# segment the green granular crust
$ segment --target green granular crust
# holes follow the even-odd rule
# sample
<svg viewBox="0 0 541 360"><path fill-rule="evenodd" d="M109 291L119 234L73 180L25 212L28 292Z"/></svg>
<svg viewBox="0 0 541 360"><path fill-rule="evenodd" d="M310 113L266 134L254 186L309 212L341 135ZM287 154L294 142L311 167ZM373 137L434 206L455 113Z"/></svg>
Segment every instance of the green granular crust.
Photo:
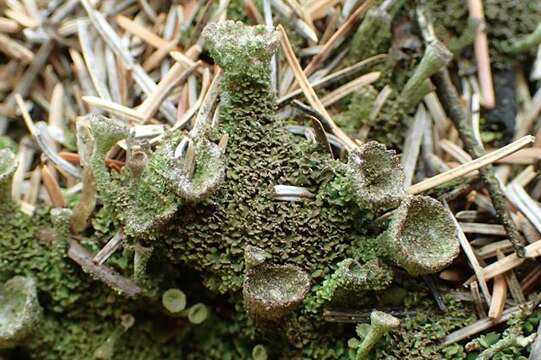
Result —
<svg viewBox="0 0 541 360"><path fill-rule="evenodd" d="M490 49L491 61L496 68L502 69L507 68L514 63L523 61L533 54L532 51L517 55L510 55L505 53L510 41L529 34L533 32L541 21L541 2L537 1L507 0L487 0L483 3ZM430 1L426 2L432 14L437 36L444 41L449 41L453 38L459 37L468 26L468 7L460 0L451 0L447 1Z"/></svg>
<svg viewBox="0 0 541 360"><path fill-rule="evenodd" d="M393 276L392 270L376 259L370 261L362 265L358 262L352 259L346 259L337 264L337 268L334 273L327 277L315 291L312 296L305 301L305 309L309 312L316 312L323 304L328 303L334 306L357 306L365 300L363 298L369 290L381 290L387 287L392 282Z"/></svg>
<svg viewBox="0 0 541 360"><path fill-rule="evenodd" d="M317 279L328 271L328 266L342 258L345 251L355 234L356 224L359 224L359 210L351 203L339 198L339 194L330 194L323 191L333 178L336 167L329 157L314 145L299 143L286 132L284 124L274 117L274 98L269 92L266 84L258 87L239 81L231 83L224 79L228 97L220 112L220 129L230 134L226 156L226 174L224 182L217 192L202 204L195 207L187 206L180 212L164 241L170 261L185 262L206 273L206 284L211 288L221 292L241 289L244 270L244 247L248 245L256 246L270 253L273 262L297 264ZM313 193L318 194L317 199L304 202L282 202L272 199L273 185L284 184L308 187Z"/></svg>

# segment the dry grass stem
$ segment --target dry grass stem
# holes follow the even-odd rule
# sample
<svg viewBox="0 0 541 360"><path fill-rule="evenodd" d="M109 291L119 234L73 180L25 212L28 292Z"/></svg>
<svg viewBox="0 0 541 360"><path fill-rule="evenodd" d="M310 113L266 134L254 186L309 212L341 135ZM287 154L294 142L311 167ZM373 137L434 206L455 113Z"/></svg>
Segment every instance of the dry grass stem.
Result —
<svg viewBox="0 0 541 360"><path fill-rule="evenodd" d="M491 301L491 298L486 281L483 273L483 269L480 265L474 251L465 235L455 217L450 213L454 222L456 226L458 237L459 242L475 273L478 281L481 288L481 291L488 305ZM444 203L447 208L449 209L447 203Z"/></svg>
<svg viewBox="0 0 541 360"><path fill-rule="evenodd" d="M482 24L477 28L474 41L474 48L478 69L479 83L480 83L482 99L481 100L483 106L487 108L493 108L495 105L495 96L490 62L488 40L486 32L486 26L484 16L483 5L482 0L468 0L469 11L471 18L479 20Z"/></svg>
<svg viewBox="0 0 541 360"><path fill-rule="evenodd" d="M374 4L374 0L366 0L347 20L334 34L323 47L318 55L315 56L304 70L304 74L308 76L312 74L328 57L332 51L342 43L346 37L360 21L364 15Z"/></svg>
<svg viewBox="0 0 541 360"><path fill-rule="evenodd" d="M116 250L121 246L124 239L124 237L121 232L117 232L106 244L103 248L98 251L92 260L95 264L100 265L106 262L109 257L113 255Z"/></svg>
<svg viewBox="0 0 541 360"><path fill-rule="evenodd" d="M315 93L296 58L286 33L282 26L280 25L277 27L281 34L281 42L284 53L289 64L293 70L296 78L302 89L309 103L319 112L323 115L330 126L333 133L343 141L350 150L356 148L357 146L334 122L325 108Z"/></svg>
<svg viewBox="0 0 541 360"><path fill-rule="evenodd" d="M52 175L47 165L42 165L41 170L41 177L46 190L49 196L52 206L56 208L65 208L65 200L59 185L55 178Z"/></svg>
<svg viewBox="0 0 541 360"><path fill-rule="evenodd" d="M507 298L507 285L505 277L503 275L499 275L494 278L493 286L492 299L489 310L488 315L489 318L497 321L497 320L501 318Z"/></svg>
<svg viewBox="0 0 541 360"><path fill-rule="evenodd" d="M445 172L423 181L412 186L407 190L412 194L417 194L447 182L465 175L471 172L496 161L517 151L523 147L533 143L535 138L532 136L526 136L497 150L482 156L476 159Z"/></svg>

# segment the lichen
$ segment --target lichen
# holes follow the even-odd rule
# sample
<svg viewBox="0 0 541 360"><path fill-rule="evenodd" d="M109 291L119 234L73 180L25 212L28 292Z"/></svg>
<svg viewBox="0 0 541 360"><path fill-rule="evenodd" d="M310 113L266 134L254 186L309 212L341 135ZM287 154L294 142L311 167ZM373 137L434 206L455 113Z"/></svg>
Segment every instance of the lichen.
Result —
<svg viewBox="0 0 541 360"><path fill-rule="evenodd" d="M487 0L483 2L486 26L490 47L490 56L492 64L496 69L505 69L511 67L513 63L525 60L536 49L532 49L521 54L512 54L508 52L511 40L515 40L534 32L541 20L541 5L538 1L502 0ZM468 8L462 1L456 0L449 1L430 1L426 3L433 16L433 22L436 27L437 36L445 41L460 37L463 32L468 29Z"/></svg>
<svg viewBox="0 0 541 360"><path fill-rule="evenodd" d="M164 358L221 359L277 358L346 359L357 353L346 341L353 335L353 327L324 321L322 315L329 307L347 306L356 311L388 302L402 307L421 298L428 317L404 322L401 328L370 343L378 357L399 353L415 341L403 328L418 332L428 323L448 330L468 321L463 313L460 321L434 316L425 294L400 283L407 272L414 276L440 270L457 255L458 246L451 230L449 215L436 200L408 196L403 185L403 173L397 156L381 144L370 142L350 152L347 162L334 158L318 145L287 133L285 122L276 116L275 95L271 90L269 63L278 46L278 35L261 26L251 27L227 21L210 24L203 33L210 54L223 71L217 124L197 124L198 131L166 133L155 147L135 140L125 124L95 114L90 121L93 143L90 162L81 164L92 171L99 199L97 211L93 215L94 229L72 239L69 209L38 209L33 218L21 213L9 196L10 209L0 208L0 282L17 275L33 276L44 313L35 335L16 350L33 359L98 358L160 359ZM147 290L130 300L85 273L66 253L74 240L94 254L105 245L113 231L122 233L127 239L106 264ZM307 188L314 197L297 202L277 200L273 195L274 185L289 185ZM127 145L125 166L119 173L106 168L107 155L123 139ZM401 95L409 107L409 95L416 101L430 72L418 70ZM0 152L0 181L10 177L13 157ZM390 223L377 230L373 227L381 213L394 210ZM217 145L225 132L228 138L226 150ZM10 193L10 180L2 183L3 196ZM133 325L122 326L125 317L133 316ZM390 108L394 120L399 110ZM374 99L375 91L370 89L369 98Z"/></svg>

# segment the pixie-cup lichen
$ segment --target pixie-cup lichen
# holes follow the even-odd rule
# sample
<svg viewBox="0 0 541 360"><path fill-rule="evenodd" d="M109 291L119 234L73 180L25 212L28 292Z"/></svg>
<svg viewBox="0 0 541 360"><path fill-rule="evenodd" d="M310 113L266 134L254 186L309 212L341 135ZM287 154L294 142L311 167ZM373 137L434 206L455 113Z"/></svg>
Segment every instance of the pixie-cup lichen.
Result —
<svg viewBox="0 0 541 360"><path fill-rule="evenodd" d="M452 54L443 44L436 40L433 41L426 47L425 52L420 62L402 90L400 96L406 109L410 109L416 105L427 93L427 88L430 92L430 85L426 85L426 83L430 77L443 68L452 60Z"/></svg>
<svg viewBox="0 0 541 360"><path fill-rule="evenodd" d="M246 309L254 318L258 318L266 320L278 320L286 315L296 307L301 304L310 288L310 279L307 273L295 266L291 265L278 265L262 264L251 269L247 272L243 288L243 296Z"/></svg>
<svg viewBox="0 0 541 360"><path fill-rule="evenodd" d="M350 153L347 166L347 172L354 187L355 191L355 198L357 203L360 207L379 212L398 206L401 199L405 196L404 179L404 174L398 156L392 151L387 150L384 145L374 142L369 142L364 144L358 149Z"/></svg>
<svg viewBox="0 0 541 360"><path fill-rule="evenodd" d="M90 163L98 190L104 201L105 205L114 208L122 214L119 218L125 226L125 233L130 236L139 237L151 235L171 220L180 206L187 202L203 201L218 185L223 179L224 170L222 158L223 152L219 146L205 139L205 133L198 134L192 139L189 134L168 134L155 150L134 149L128 128L120 122L97 115L92 118L91 127L95 140L95 146ZM106 155L117 142L125 139L129 142L126 166L131 176L125 176L120 179L113 179L105 165Z"/></svg>
<svg viewBox="0 0 541 360"><path fill-rule="evenodd" d="M9 280L4 284L0 286L0 349L13 348L29 338L41 321L42 315L42 309L38 301L37 290L35 280L29 277L17 276Z"/></svg>
<svg viewBox="0 0 541 360"><path fill-rule="evenodd" d="M211 124L199 118L191 132L172 131L163 135L157 143L135 140L125 124L96 115L90 122L94 144L89 166L96 180L98 197L114 218L115 224L127 239L124 251L135 252L134 262L123 268L123 276L132 276L140 286L153 285L154 295L167 293L166 297L150 296L133 300L153 303L146 310L167 318L176 326L187 326L182 336L198 338L197 331L208 328L226 337L234 334L239 339L228 353L242 353L237 358L246 358L254 345L266 339L261 332L283 339L284 352L303 352L302 346L321 354L320 339L344 345L338 334L321 332L327 325L320 316L327 305L344 304L355 307L374 300L367 293L382 291L393 282L393 265L398 265L417 275L420 271L394 253L393 246L370 232L370 223L383 212L409 207L398 157L381 144L370 142L352 151L348 163L333 159L321 146L288 134L284 121L276 116L275 97L270 85L270 62L279 42L277 33L260 26L252 27L229 21L209 25L202 34L210 54L222 70L220 104ZM53 248L54 265L67 272L76 289L80 282L72 279L74 263L64 263L69 231L65 220L57 224L58 246ZM279 201L272 194L277 185L302 187L314 195L301 201ZM125 167L117 173L106 167L106 156L122 152L126 143ZM204 345L195 342L191 346L212 349L210 358L219 358L223 340L207 337ZM165 292L178 286L192 299L191 289L196 288L196 303L186 309L180 291ZM427 247L441 250L442 246L434 237L425 242L422 231L419 236ZM226 150L216 144L224 135L228 138ZM47 294L57 295L55 289L44 289ZM441 239L453 243L452 234ZM423 274L431 260L423 261ZM203 279L204 292L196 279ZM297 334L302 334L302 342L296 342ZM333 353L336 349L330 347L323 352ZM124 335L114 347L126 341ZM269 357L276 349L269 347ZM426 223L423 231L433 225ZM228 294L220 299L216 294ZM441 268L440 262L432 270ZM70 299L70 307L77 299Z"/></svg>
<svg viewBox="0 0 541 360"><path fill-rule="evenodd" d="M412 275L422 275L436 272L441 270L450 264L458 254L459 250L455 226L447 210L438 201L426 196L408 196L401 204L399 208L393 213L391 222L387 230L380 236L379 241L387 246L389 256L394 263L405 269Z"/></svg>
<svg viewBox="0 0 541 360"><path fill-rule="evenodd" d="M391 330L400 326L400 320L393 316L380 311L373 311L370 316L371 322L368 332L359 346L355 358L357 360L366 360L370 352L383 336Z"/></svg>

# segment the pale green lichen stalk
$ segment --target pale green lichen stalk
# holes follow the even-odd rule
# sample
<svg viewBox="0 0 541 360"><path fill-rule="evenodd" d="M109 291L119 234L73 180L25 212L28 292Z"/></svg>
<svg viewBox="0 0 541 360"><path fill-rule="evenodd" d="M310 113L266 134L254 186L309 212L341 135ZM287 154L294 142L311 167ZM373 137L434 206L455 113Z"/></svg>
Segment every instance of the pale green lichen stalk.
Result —
<svg viewBox="0 0 541 360"><path fill-rule="evenodd" d="M369 330L362 342L358 347L355 359L358 360L367 360L370 352L386 333L400 326L400 321L395 317L380 311L373 311L370 316L371 322Z"/></svg>
<svg viewBox="0 0 541 360"><path fill-rule="evenodd" d="M6 148L7 149L0 149L0 215L13 210L15 203L12 197L12 186L13 176L17 168L17 162L15 156L11 150Z"/></svg>
<svg viewBox="0 0 541 360"><path fill-rule="evenodd" d="M269 61L276 50L279 43L278 33L274 31L270 32L263 26L258 26L248 27L241 22L225 21L227 22L213 23L209 24L204 30L203 35L207 41L206 44L211 53L215 62L225 70L226 81L231 82L235 78L247 78L263 83L268 81L269 73Z"/></svg>
<svg viewBox="0 0 541 360"><path fill-rule="evenodd" d="M440 42L435 40L428 45L421 61L417 66L412 76L411 76L402 90L400 95L401 101L403 101L406 109L409 109L416 105L430 90L430 85L426 85L430 77L443 68L452 60L453 54Z"/></svg>
<svg viewBox="0 0 541 360"><path fill-rule="evenodd" d="M405 1L403 0L386 0L383 4L368 11L352 39L348 56L348 61L354 63L372 56L386 52L392 40L392 32L391 23L396 12L400 10Z"/></svg>

